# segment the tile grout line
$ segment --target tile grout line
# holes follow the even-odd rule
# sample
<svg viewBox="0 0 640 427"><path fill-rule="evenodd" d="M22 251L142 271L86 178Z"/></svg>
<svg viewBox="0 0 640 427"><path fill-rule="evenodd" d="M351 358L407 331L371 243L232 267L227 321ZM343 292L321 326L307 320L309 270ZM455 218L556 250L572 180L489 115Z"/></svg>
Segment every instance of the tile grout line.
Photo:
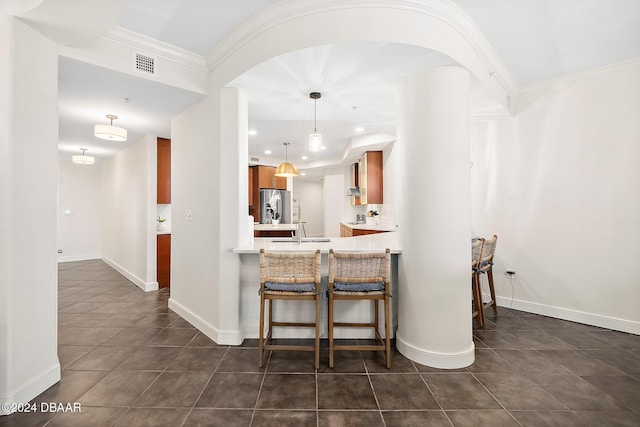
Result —
<svg viewBox="0 0 640 427"><path fill-rule="evenodd" d="M209 377L209 378L200 392L189 410L186 415L181 424L183 426L195 408L202 395L210 383L229 350L229 346L227 346L224 353L218 362L216 366ZM198 334L196 334L189 343L193 342L193 341ZM187 348L188 345L183 348Z"/></svg>

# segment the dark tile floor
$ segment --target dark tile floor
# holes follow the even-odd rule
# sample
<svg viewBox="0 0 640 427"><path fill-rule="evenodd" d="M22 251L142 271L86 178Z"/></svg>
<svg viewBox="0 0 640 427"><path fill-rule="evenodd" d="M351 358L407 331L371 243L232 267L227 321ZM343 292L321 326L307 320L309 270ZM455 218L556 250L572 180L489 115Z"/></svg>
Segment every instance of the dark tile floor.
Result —
<svg viewBox="0 0 640 427"><path fill-rule="evenodd" d="M22 414L0 417L0 426L183 426L206 425L231 426L558 426L640 426L640 337L502 308L482 330L475 330L476 360L472 366L448 372L413 363L395 351L392 370L385 369L381 353L338 352L334 370L327 368L328 354L324 346L320 370L314 373L312 353L273 352L264 369L258 369L256 340L249 340L240 347L219 346L167 308L168 292L143 292L101 261L85 261L59 265L59 357L62 368L62 380L36 398L34 402L81 403L83 412Z"/></svg>

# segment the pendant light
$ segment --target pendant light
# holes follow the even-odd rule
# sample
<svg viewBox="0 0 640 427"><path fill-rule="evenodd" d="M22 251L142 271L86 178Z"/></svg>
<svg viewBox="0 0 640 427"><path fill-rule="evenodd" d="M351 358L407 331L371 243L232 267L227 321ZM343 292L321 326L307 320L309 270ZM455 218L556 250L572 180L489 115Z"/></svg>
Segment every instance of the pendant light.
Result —
<svg viewBox="0 0 640 427"><path fill-rule="evenodd" d="M318 133L317 128L317 99L321 98L321 92L310 92L310 98L314 100L314 131L310 134L309 139L309 150L312 152L319 152L322 148L322 136Z"/></svg>
<svg viewBox="0 0 640 427"><path fill-rule="evenodd" d="M88 165L96 163L95 162L95 158L96 157L84 155L87 150L86 148L81 148L80 150L82 151L82 155L73 155L72 158L72 163L79 164L84 164Z"/></svg>
<svg viewBox="0 0 640 427"><path fill-rule="evenodd" d="M288 162L288 145L291 143L285 142L285 162L278 165L276 169L275 176L284 177L293 177L299 175L298 171L293 164Z"/></svg>
<svg viewBox="0 0 640 427"><path fill-rule="evenodd" d="M106 117L111 120L109 125L99 124L94 125L94 135L98 138L113 141L127 141L127 130L123 128L119 127L113 125L113 120L119 118L115 115L108 114Z"/></svg>

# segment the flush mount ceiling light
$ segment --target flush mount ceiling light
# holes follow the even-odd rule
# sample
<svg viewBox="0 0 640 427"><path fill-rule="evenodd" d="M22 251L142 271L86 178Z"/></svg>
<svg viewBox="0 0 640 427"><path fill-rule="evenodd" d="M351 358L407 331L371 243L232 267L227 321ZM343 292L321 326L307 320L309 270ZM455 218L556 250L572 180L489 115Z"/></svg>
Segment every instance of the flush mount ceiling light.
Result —
<svg viewBox="0 0 640 427"><path fill-rule="evenodd" d="M80 150L82 151L82 155L73 155L72 158L72 163L79 164L87 164L87 165L96 163L95 162L95 158L96 157L84 155L87 150L86 148L81 148Z"/></svg>
<svg viewBox="0 0 640 427"><path fill-rule="evenodd" d="M313 92L309 95L314 101L314 129L313 133L309 137L309 150L312 152L317 152L321 150L322 146L322 136L318 133L317 128L317 99L321 99L321 93L317 92Z"/></svg>
<svg viewBox="0 0 640 427"><path fill-rule="evenodd" d="M294 165L288 162L288 145L291 145L287 142L285 142L285 162L278 165L276 169L275 176L284 177L293 177L299 175L298 171Z"/></svg>
<svg viewBox="0 0 640 427"><path fill-rule="evenodd" d="M127 130L113 125L113 120L119 117L110 114L105 116L110 120L110 125L99 124L95 125L94 130L94 135L98 138L106 140L115 141L127 141Z"/></svg>

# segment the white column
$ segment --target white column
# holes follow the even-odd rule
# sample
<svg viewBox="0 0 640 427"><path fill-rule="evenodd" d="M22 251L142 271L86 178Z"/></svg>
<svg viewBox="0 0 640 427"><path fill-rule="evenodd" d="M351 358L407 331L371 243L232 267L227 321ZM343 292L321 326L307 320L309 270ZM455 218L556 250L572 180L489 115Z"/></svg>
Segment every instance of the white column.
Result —
<svg viewBox="0 0 640 427"><path fill-rule="evenodd" d="M18 19L8 16L1 9L0 14L0 201L0 283L0 403L20 403L27 402L60 380L60 367L57 356L57 313L56 208L58 121L57 92L57 46ZM0 415L5 415L11 408L1 407Z"/></svg>
<svg viewBox="0 0 640 427"><path fill-rule="evenodd" d="M472 338L470 248L471 230L469 112L469 97L470 75L463 67L446 66L429 69L409 77L400 84L398 93L399 117L398 139L399 159L399 226L402 254L399 258L398 322L397 347L403 355L421 364L439 368L458 368L470 365L474 359L474 346Z"/></svg>
<svg viewBox="0 0 640 427"><path fill-rule="evenodd" d="M248 196L248 103L241 90L234 88L222 88L220 106L220 159L219 163L220 185L219 225L220 229L220 268L217 281L219 300L219 344L239 345L242 341L240 318L240 265L238 256L230 250L249 241L248 214L247 200Z"/></svg>

